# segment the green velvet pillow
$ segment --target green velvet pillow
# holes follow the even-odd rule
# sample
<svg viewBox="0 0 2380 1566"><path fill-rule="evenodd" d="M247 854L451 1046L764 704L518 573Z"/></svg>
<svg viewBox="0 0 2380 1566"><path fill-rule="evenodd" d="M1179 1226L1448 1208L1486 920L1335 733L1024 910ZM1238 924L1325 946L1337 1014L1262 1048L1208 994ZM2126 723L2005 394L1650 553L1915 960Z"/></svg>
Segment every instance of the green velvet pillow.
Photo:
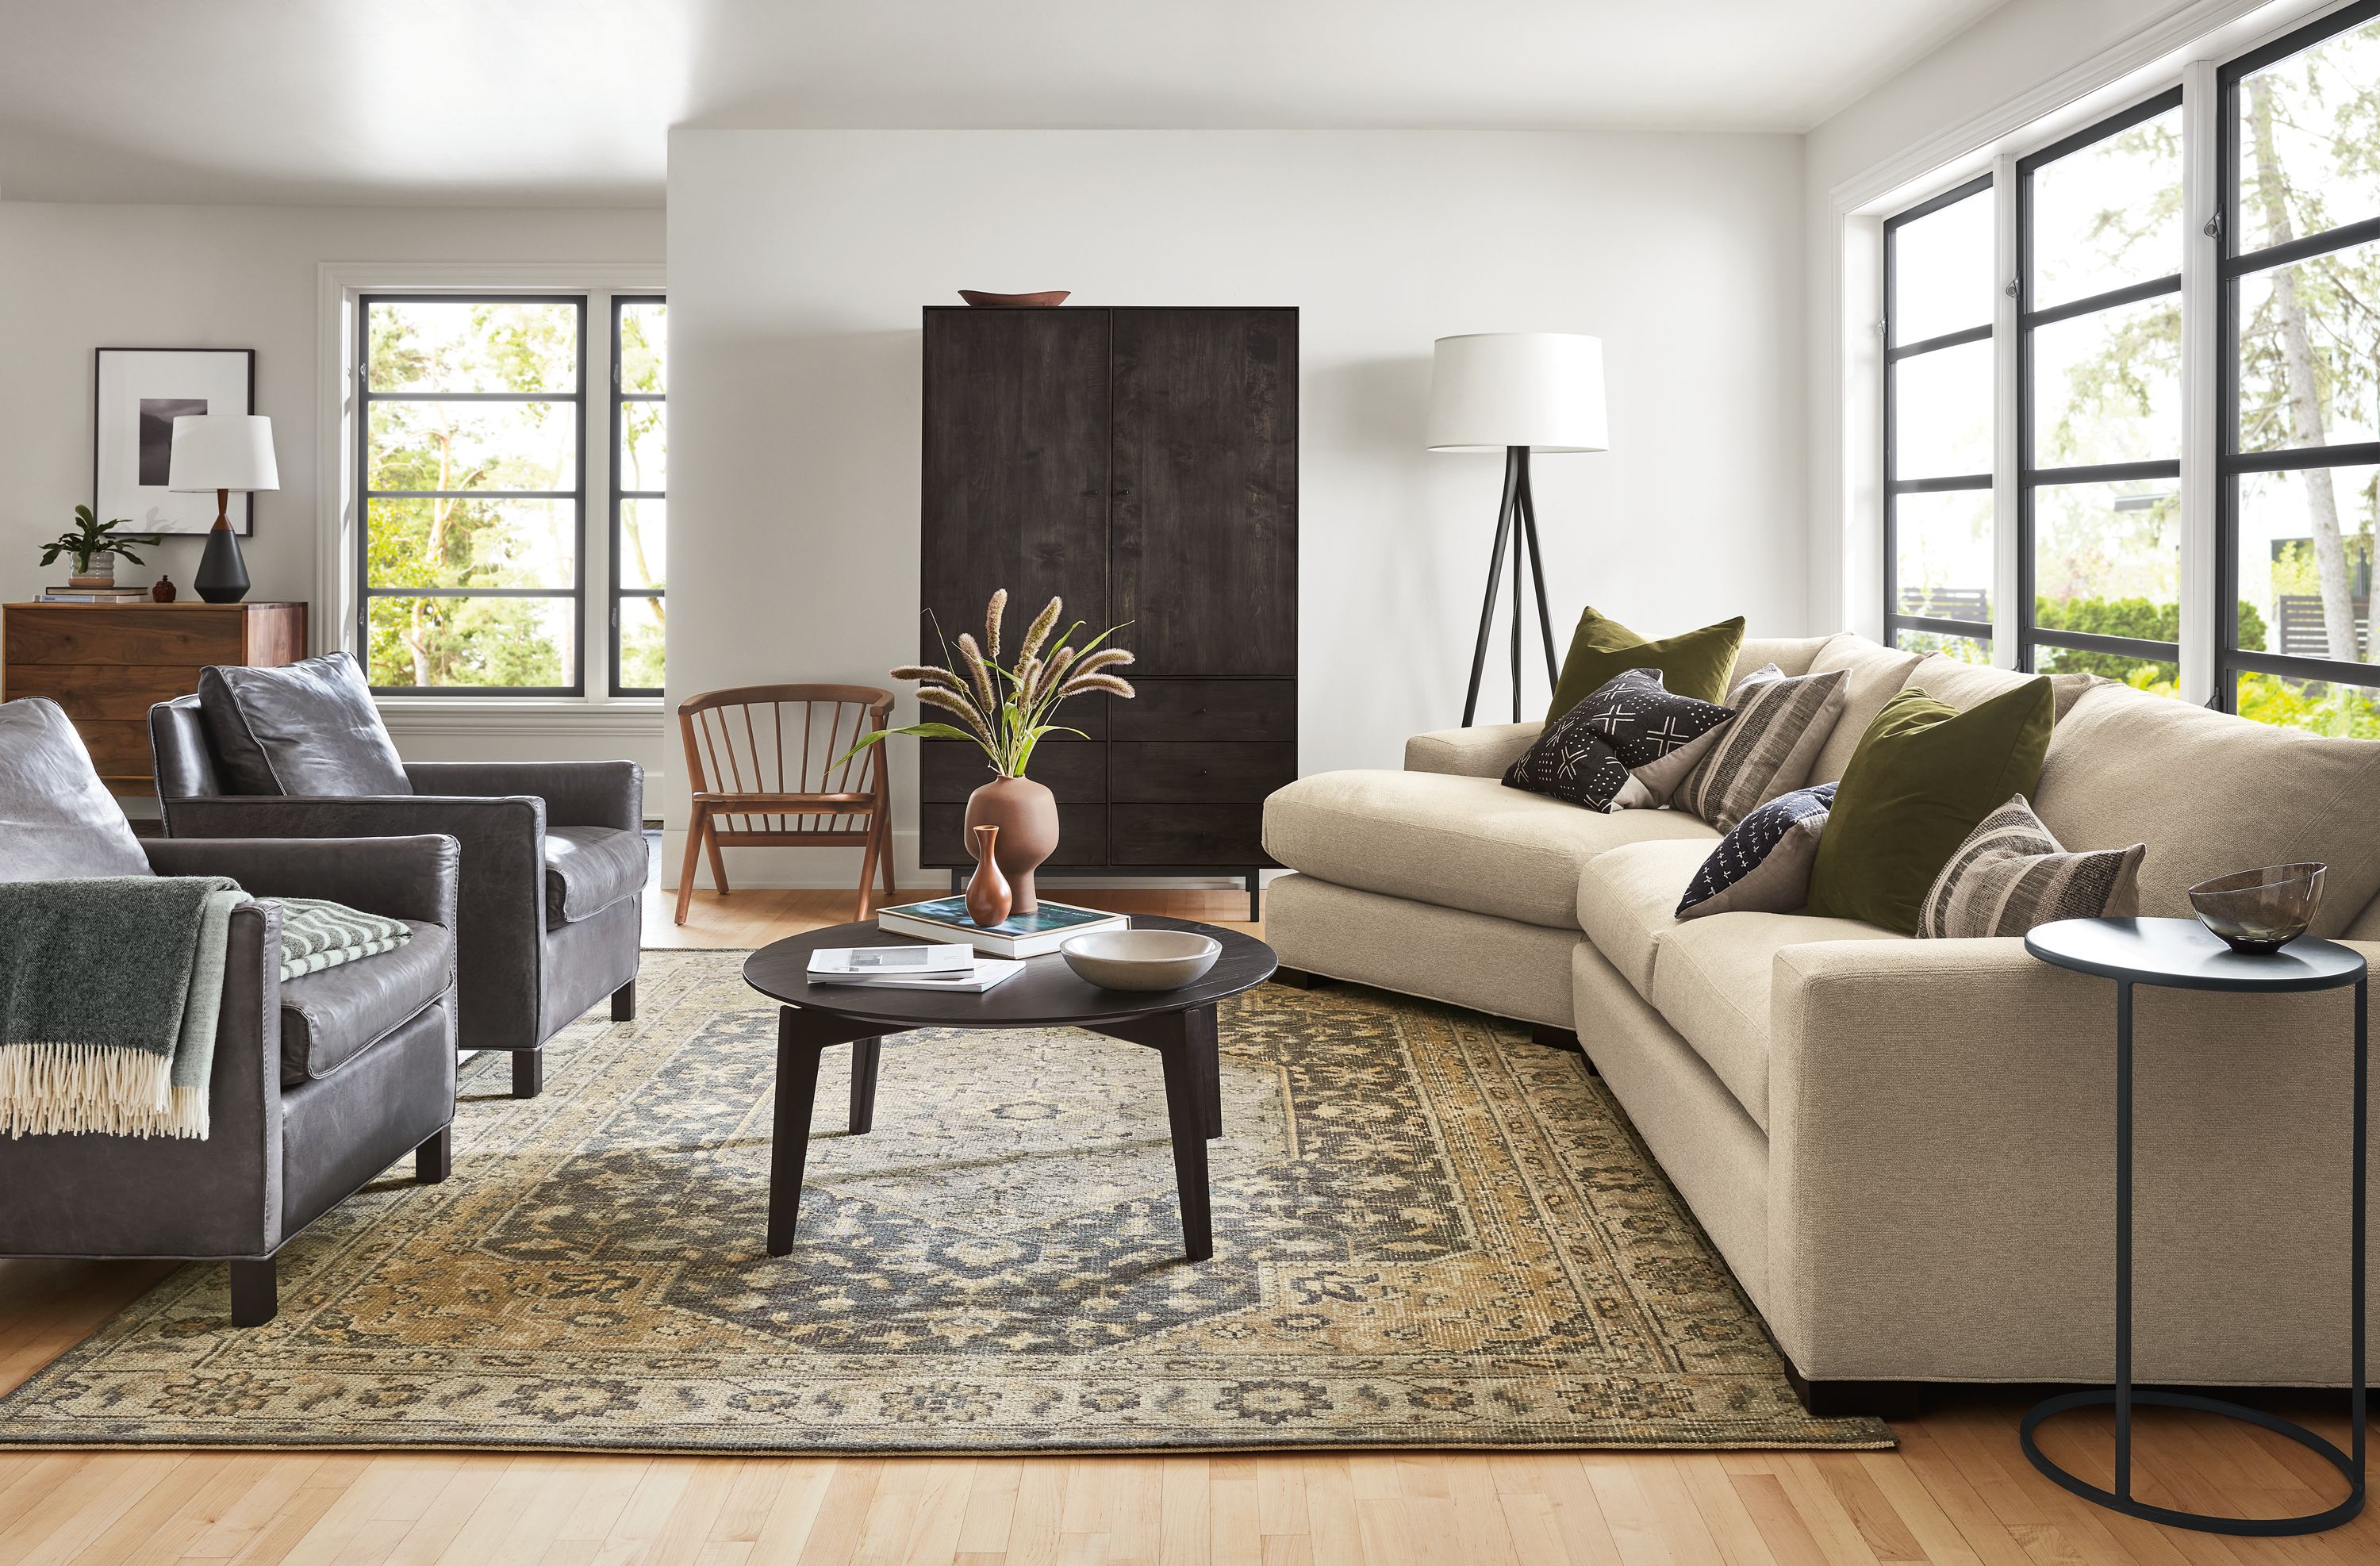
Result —
<svg viewBox="0 0 2380 1566"><path fill-rule="evenodd" d="M1590 607L1582 613L1545 720L1549 723L1609 680L1633 668L1658 668L1663 672L1665 687L1670 694L1722 705L1742 637L1744 621L1741 616L1658 641L1650 641Z"/></svg>
<svg viewBox="0 0 2380 1566"><path fill-rule="evenodd" d="M1807 908L1814 915L1860 920L1908 934L1916 933L1923 901L1944 865L1984 818L2017 794L2033 795L2046 754L2054 718L2051 681L2044 675L1962 712L1912 686L1893 696L1864 732L1844 772L1813 866Z"/></svg>

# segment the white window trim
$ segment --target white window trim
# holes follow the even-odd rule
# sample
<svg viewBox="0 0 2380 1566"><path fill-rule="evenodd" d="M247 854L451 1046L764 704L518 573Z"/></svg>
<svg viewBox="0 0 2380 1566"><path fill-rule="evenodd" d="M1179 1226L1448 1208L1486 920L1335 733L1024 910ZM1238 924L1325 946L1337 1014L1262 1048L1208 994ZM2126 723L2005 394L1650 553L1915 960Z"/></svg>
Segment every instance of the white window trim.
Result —
<svg viewBox="0 0 2380 1566"><path fill-rule="evenodd" d="M2204 322L2216 302L2217 241L2199 232L2217 200L2213 136L2220 108L2215 88L2217 65L2348 4L2348 0L2198 0L2098 55L1905 152L1840 181L1828 193L1837 259L1834 321L1814 339L1833 342L1837 467L1813 508L1813 625L1842 626L1881 640L1884 589L1881 468L1881 225L1884 218L1985 171L1993 171L2000 282L2013 274L2015 160L2180 82L2184 89L2186 240L2182 296L2186 321ZM2217 386L2211 334L2184 330L2180 695L2203 705L2215 696L2212 584L2216 564L2215 460ZM1995 664L2013 666L2019 611L2014 460L2017 334L2014 306L2003 291L1995 312Z"/></svg>
<svg viewBox="0 0 2380 1566"><path fill-rule="evenodd" d="M351 356L358 296L385 292L665 294L666 268L655 262L321 262L318 268L317 577L310 634L315 653L351 648L359 521L354 513L355 383ZM461 696L380 697L377 703L394 734L457 735L516 733L589 737L661 736L667 705L662 698L612 696L609 676L611 527L608 507L611 453L609 437L587 440L584 580L580 637L585 696L494 698ZM610 429L611 312L590 298L585 346L589 369L582 416L589 428Z"/></svg>

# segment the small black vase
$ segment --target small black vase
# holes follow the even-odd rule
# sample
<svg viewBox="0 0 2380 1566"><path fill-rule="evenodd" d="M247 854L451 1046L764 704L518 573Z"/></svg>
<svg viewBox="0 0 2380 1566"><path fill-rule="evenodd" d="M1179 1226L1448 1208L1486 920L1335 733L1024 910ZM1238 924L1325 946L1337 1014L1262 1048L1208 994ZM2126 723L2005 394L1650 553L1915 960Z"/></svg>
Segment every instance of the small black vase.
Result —
<svg viewBox="0 0 2380 1566"><path fill-rule="evenodd" d="M209 532L202 557L192 582L200 597L210 603L239 602L250 589L250 578L238 545L237 534L227 526L219 525Z"/></svg>

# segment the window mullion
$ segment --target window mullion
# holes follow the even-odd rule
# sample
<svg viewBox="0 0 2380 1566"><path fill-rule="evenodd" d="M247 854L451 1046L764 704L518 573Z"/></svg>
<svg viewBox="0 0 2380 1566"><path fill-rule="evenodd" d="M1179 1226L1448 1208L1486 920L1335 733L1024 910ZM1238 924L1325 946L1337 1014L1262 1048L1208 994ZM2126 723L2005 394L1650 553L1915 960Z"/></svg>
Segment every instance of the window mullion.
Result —
<svg viewBox="0 0 2380 1566"><path fill-rule="evenodd" d="M2220 339L2221 240L2214 221L2221 204L2218 143L2221 98L2215 62L2202 59L2184 67L2183 86L2182 443L2180 499L2181 537L2179 667L2180 698L2194 704L2211 704L2216 697L2216 638L2222 634L2219 561L2219 356L2228 350Z"/></svg>
<svg viewBox="0 0 2380 1566"><path fill-rule="evenodd" d="M587 303L586 382L589 392L581 410L583 448L589 456L580 520L582 601L580 628L584 693L590 704L605 704L612 696L610 562L613 528L609 498L612 492L613 388L612 379L615 322L612 298L606 291L589 291Z"/></svg>
<svg viewBox="0 0 2380 1566"><path fill-rule="evenodd" d="M1992 662L2002 668L2016 668L2020 644L2021 540L2019 536L2019 418L2022 289L2019 285L2018 176L2014 153L1995 157L1993 171L1997 295L1994 306L1994 370Z"/></svg>

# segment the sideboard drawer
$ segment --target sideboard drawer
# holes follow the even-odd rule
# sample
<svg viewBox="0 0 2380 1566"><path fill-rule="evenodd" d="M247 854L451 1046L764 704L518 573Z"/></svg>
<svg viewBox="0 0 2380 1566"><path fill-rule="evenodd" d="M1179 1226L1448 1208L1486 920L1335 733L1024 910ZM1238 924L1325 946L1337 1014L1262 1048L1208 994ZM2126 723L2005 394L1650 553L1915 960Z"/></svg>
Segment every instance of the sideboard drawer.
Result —
<svg viewBox="0 0 2380 1566"><path fill-rule="evenodd" d="M1297 681L1265 679L1159 679L1135 680L1135 698L1107 698L1110 734L1116 741L1194 741L1294 743L1297 738ZM1131 668L1119 671L1130 677Z"/></svg>
<svg viewBox="0 0 2380 1566"><path fill-rule="evenodd" d="M78 724L91 720L146 720L150 708L197 689L200 666L27 663L10 668L8 698L39 696L53 698Z"/></svg>
<svg viewBox="0 0 2380 1566"><path fill-rule="evenodd" d="M91 754L95 768L103 780L140 780L153 777L153 763L149 728L144 720L76 720L75 727Z"/></svg>
<svg viewBox="0 0 2380 1566"><path fill-rule="evenodd" d="M1297 777L1296 747L1293 744L1241 743L1111 743L1110 798L1118 803L1187 804L1220 803L1257 804Z"/></svg>
<svg viewBox="0 0 2380 1566"><path fill-rule="evenodd" d="M247 618L241 605L189 610L69 606L61 611L43 606L13 606L6 617L6 659L10 665L31 664L242 664L248 662Z"/></svg>

